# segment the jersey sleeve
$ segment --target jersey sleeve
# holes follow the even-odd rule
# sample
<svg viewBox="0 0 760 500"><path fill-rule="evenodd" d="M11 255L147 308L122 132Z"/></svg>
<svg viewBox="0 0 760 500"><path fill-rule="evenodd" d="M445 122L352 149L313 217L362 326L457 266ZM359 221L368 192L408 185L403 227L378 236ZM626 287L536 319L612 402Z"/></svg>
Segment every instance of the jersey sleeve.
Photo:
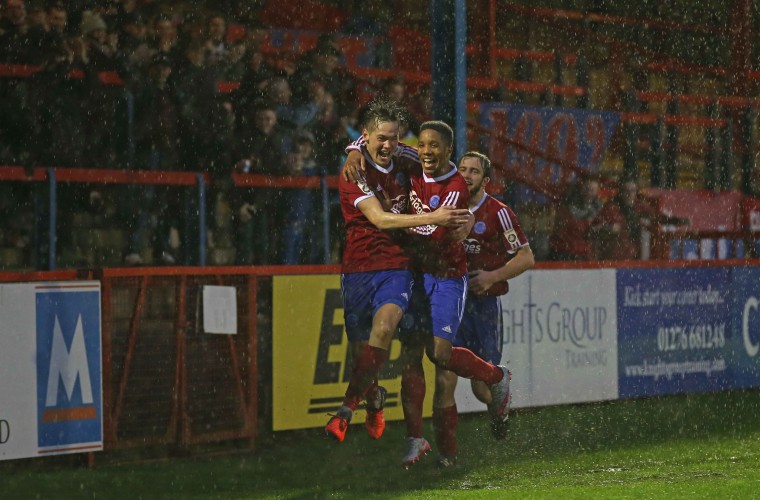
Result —
<svg viewBox="0 0 760 500"><path fill-rule="evenodd" d="M375 196L375 194L367 182L366 178L362 175L360 180L353 182L345 180L343 176L339 176L339 184L340 196L346 200L347 202L355 207L362 201Z"/></svg>
<svg viewBox="0 0 760 500"><path fill-rule="evenodd" d="M365 145L366 145L366 141L365 141L363 136L359 136L359 138L358 138L347 146L346 145L345 151L347 154L352 151L361 151L361 147Z"/></svg>
<svg viewBox="0 0 760 500"><path fill-rule="evenodd" d="M521 248L529 245L528 240L514 212L508 206L501 206L496 214L502 231L504 243L508 252L513 253Z"/></svg>

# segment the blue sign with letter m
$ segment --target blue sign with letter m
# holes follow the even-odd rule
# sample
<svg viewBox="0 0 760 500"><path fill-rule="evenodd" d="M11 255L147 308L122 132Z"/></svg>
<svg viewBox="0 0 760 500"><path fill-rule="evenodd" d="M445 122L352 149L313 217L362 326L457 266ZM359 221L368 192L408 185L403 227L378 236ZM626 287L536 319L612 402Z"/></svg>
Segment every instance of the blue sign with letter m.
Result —
<svg viewBox="0 0 760 500"><path fill-rule="evenodd" d="M38 446L50 452L91 449L94 443L99 450L102 446L101 326L99 285L90 283L74 284L70 283L64 286L59 284L41 285L36 288L37 386Z"/></svg>

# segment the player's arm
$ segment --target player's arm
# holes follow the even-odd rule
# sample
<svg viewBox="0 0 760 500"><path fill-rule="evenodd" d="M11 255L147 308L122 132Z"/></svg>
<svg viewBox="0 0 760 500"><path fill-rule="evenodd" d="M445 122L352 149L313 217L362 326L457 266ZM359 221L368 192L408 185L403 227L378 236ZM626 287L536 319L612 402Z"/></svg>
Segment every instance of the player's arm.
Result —
<svg viewBox="0 0 760 500"><path fill-rule="evenodd" d="M456 228L450 226L444 227L437 225L428 224L415 227L409 229L410 233L430 238L437 242L453 239L455 241L460 241L464 239L469 232L468 230L462 237L461 231L457 231ZM467 208L468 192L453 190L441 193L440 198L444 201L439 209L445 206L458 207L463 209ZM474 224L474 219L468 209L466 211L468 215L467 219L463 224Z"/></svg>
<svg viewBox="0 0 760 500"><path fill-rule="evenodd" d="M350 148L346 148L347 156L341 170L344 179L350 182L355 182L360 181L365 171L364 155L362 154L360 149L356 148L349 149Z"/></svg>
<svg viewBox="0 0 760 500"><path fill-rule="evenodd" d="M535 266L535 258L530 246L526 245L517 250L514 257L503 266L492 271L476 270L470 272L468 286L471 291L476 294L483 294L492 286L497 283L515 278Z"/></svg>
<svg viewBox="0 0 760 500"><path fill-rule="evenodd" d="M453 240L460 242L464 241L471 231L474 226L475 222L475 216L470 211L467 223L459 227L451 228L448 233L448 237Z"/></svg>
<svg viewBox="0 0 760 500"><path fill-rule="evenodd" d="M465 209L457 209L452 206L443 206L433 212L418 214L398 214L385 211L380 201L374 196L369 196L358 202L357 207L368 220L379 229L383 230L402 229L428 225L433 225L445 227L458 227L466 223L468 219L469 211Z"/></svg>

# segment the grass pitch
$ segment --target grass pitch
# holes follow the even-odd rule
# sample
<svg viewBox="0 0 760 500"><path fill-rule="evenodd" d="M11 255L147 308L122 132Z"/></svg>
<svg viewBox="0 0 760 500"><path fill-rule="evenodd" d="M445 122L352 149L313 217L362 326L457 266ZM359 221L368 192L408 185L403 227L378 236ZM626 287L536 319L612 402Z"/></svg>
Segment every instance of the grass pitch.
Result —
<svg viewBox="0 0 760 500"><path fill-rule="evenodd" d="M101 466L94 468L49 468L38 463L0 465L0 498L179 498L183 499L314 498L633 498L760 498L760 390L749 390L712 394L680 396L545 408L515 413L509 437L503 442L492 441L485 414L461 415L459 429L459 464L455 469L437 469L435 451L407 472L398 467L403 450L403 423L390 422L383 439L372 442L358 425L351 428L345 442L340 445L323 439L321 429L282 433L262 437L255 452L210 458L189 458L139 464ZM426 436L432 441L431 422L426 421Z"/></svg>

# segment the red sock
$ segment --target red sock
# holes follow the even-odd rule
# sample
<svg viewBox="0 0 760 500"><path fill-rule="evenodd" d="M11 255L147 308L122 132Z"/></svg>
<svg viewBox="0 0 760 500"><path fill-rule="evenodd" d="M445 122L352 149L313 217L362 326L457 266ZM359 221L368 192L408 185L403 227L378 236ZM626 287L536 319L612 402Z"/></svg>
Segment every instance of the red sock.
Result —
<svg viewBox="0 0 760 500"><path fill-rule="evenodd" d="M503 373L500 368L485 361L477 356L469 350L464 348L453 347L451 357L446 366L446 368L454 372L461 377L468 378L473 378L484 382L489 385L497 384L503 377Z"/></svg>
<svg viewBox="0 0 760 500"><path fill-rule="evenodd" d="M367 402L368 408L375 408L375 404L378 396L378 381L376 376L372 382L365 395L365 398Z"/></svg>
<svg viewBox="0 0 760 500"><path fill-rule="evenodd" d="M421 363L404 366L402 370L401 391L401 396L402 404L407 431L407 437L421 438L423 435L423 405L426 389L424 372Z"/></svg>
<svg viewBox="0 0 760 500"><path fill-rule="evenodd" d="M439 453L447 457L455 457L457 454L457 443L456 432L458 417L457 407L455 405L445 408L433 408L433 424L436 443Z"/></svg>
<svg viewBox="0 0 760 500"><path fill-rule="evenodd" d="M379 369L388 357L388 352L387 350L367 345L362 351L354 366L348 388L347 388L343 405L355 410L373 384L377 379Z"/></svg>

